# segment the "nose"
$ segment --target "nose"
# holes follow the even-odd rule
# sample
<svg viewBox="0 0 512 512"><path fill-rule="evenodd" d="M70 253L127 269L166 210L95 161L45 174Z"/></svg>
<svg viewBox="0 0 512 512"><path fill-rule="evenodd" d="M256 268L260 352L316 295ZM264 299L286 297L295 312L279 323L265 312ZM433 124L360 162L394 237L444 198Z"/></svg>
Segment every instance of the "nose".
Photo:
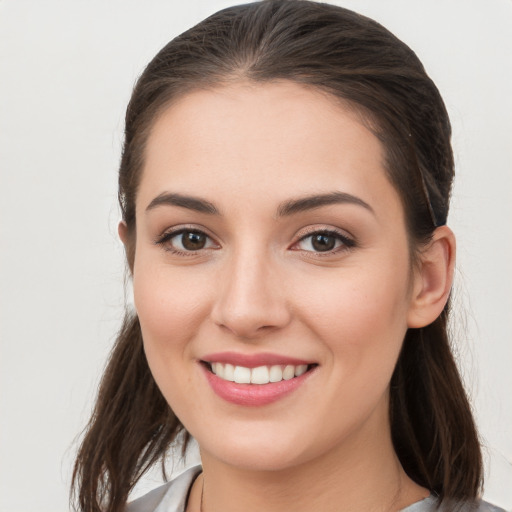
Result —
<svg viewBox="0 0 512 512"><path fill-rule="evenodd" d="M229 331L238 338L247 340L259 338L263 335L283 328L290 322L291 312L286 295L286 290L283 280L283 273L279 271L278 265L272 262L268 254L260 255L240 253L227 262L219 278L219 282L211 315L214 322L220 327Z"/></svg>

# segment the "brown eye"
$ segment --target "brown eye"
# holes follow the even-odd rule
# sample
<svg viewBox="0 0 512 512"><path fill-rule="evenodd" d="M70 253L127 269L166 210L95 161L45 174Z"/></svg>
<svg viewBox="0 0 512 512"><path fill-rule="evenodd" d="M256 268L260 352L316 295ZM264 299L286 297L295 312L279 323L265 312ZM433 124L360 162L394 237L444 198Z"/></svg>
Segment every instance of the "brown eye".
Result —
<svg viewBox="0 0 512 512"><path fill-rule="evenodd" d="M326 231L323 230L311 233L301 238L297 244L295 244L294 249L314 253L332 253L351 248L355 246L355 241L348 237L336 231L328 230Z"/></svg>
<svg viewBox="0 0 512 512"><path fill-rule="evenodd" d="M206 245L207 241L207 236L203 233L191 231L186 231L181 234L181 243L184 249L191 251L195 251L203 249Z"/></svg>
<svg viewBox="0 0 512 512"><path fill-rule="evenodd" d="M311 237L311 244L314 250L320 252L326 251L330 251L334 249L336 245L336 239L334 236L325 234L317 234Z"/></svg>
<svg viewBox="0 0 512 512"><path fill-rule="evenodd" d="M199 230L187 229L180 229L166 233L154 242L162 247L167 251L179 254L189 253L192 254L203 250L218 248L217 244L205 233Z"/></svg>

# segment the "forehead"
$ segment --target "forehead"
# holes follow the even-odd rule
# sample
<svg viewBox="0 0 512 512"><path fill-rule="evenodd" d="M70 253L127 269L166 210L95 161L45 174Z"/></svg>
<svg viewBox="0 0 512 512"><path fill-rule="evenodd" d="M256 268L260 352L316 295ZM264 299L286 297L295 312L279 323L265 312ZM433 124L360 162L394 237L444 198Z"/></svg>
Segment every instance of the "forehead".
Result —
<svg viewBox="0 0 512 512"><path fill-rule="evenodd" d="M277 201L285 200L290 196L336 190L359 195L367 202L381 201L383 195L394 201L397 195L387 178L384 168L383 148L379 140L362 122L359 114L328 94L287 81L260 84L240 83L189 93L164 110L155 122L146 145L145 162L139 191L138 208L149 202L157 195L170 189L190 194L207 193L227 200L241 197L245 202L272 197Z"/></svg>

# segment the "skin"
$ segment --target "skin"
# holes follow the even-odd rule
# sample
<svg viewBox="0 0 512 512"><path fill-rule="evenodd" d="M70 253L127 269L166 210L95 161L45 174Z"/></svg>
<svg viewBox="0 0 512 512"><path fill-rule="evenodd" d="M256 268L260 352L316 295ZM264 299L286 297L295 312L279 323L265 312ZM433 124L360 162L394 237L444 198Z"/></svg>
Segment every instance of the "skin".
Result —
<svg viewBox="0 0 512 512"><path fill-rule="evenodd" d="M385 174L382 146L355 113L327 95L286 81L259 85L243 83L190 93L166 109L155 122L146 149L146 160L137 196L135 260L132 265L134 296L150 368L166 400L200 446L204 472L193 487L187 510L198 511L204 476L204 512L221 511L398 510L430 494L410 480L401 467L392 446L388 418L389 384L407 328L429 324L438 316L446 302L451 284L455 247L451 230L438 227L431 244L422 251L418 265L412 266L401 200ZM303 384L292 393L269 405L248 407L228 403L212 392L199 362L206 354L226 351L248 354L267 352L301 358L319 365ZM284 203L308 196L336 192L350 194L368 206L344 201L286 215L278 215ZM155 197L170 193L196 197L211 203L218 211L217 215L171 204L154 204ZM197 229L209 235L204 249L186 252L180 244L181 234L158 244L164 234L179 228ZM351 242L337 241L334 251L316 252L308 234L332 229ZM119 235L128 244L126 226L121 222Z"/></svg>

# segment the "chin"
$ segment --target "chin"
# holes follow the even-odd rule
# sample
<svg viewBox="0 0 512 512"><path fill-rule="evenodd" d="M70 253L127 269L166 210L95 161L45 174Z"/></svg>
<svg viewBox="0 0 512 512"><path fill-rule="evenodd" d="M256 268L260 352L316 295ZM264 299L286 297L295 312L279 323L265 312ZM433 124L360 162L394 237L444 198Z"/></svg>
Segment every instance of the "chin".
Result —
<svg viewBox="0 0 512 512"><path fill-rule="evenodd" d="M276 445L275 441L272 443L261 443L249 445L246 443L230 443L224 450L215 452L209 454L225 464L236 468L240 470L257 472L280 471L292 468L301 464L304 454L292 453ZM202 457L208 456L207 450L201 449Z"/></svg>
<svg viewBox="0 0 512 512"><path fill-rule="evenodd" d="M296 467L320 457L331 450L339 439L333 439L332 433L326 435L319 439L306 429L297 429L293 430L291 425L267 424L259 422L250 425L234 421L230 426L222 429L215 429L223 435L211 436L212 432L198 432L196 439L200 447L201 456L205 461L211 458L215 459L227 465L244 471L267 472L283 471Z"/></svg>

